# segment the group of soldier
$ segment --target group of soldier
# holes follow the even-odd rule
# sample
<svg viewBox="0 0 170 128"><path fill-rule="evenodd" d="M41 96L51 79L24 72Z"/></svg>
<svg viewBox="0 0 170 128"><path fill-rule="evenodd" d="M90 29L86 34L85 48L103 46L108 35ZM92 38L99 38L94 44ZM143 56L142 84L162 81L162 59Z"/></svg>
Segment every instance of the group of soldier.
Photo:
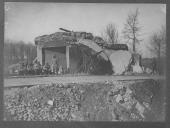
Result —
<svg viewBox="0 0 170 128"><path fill-rule="evenodd" d="M52 62L51 66L48 62L43 65L41 65L39 61L36 60L35 62L29 64L27 63L20 63L19 71L19 75L44 75L57 74L61 74L65 73L63 72L63 68L60 64L60 67L57 61L56 56L53 56Z"/></svg>

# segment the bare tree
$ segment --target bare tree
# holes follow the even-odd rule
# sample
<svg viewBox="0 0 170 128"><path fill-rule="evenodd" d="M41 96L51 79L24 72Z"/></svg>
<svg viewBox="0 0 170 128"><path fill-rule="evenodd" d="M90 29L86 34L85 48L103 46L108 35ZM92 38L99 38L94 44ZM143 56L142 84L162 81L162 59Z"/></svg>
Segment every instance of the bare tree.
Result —
<svg viewBox="0 0 170 128"><path fill-rule="evenodd" d="M157 32L153 33L153 35L151 37L150 45L149 50L154 53L157 57L159 60L161 56L165 56L166 52L166 30L165 26L162 26L161 30Z"/></svg>
<svg viewBox="0 0 170 128"><path fill-rule="evenodd" d="M125 40L126 38L127 40L127 42L132 42L133 53L134 52L136 52L136 43L138 43L142 40L139 39L140 34L139 36L139 32L141 31L141 26L140 28L138 18L139 14L139 10L137 8L135 12L136 13L131 13L129 14L125 24L123 32Z"/></svg>
<svg viewBox="0 0 170 128"><path fill-rule="evenodd" d="M21 41L15 41L9 40L5 40L4 47L4 60L5 66L8 66L12 64L18 63L19 61L23 61L24 59L24 52L28 58L28 61L30 62L34 61L33 60L36 56L36 49L35 45L31 44L32 43L28 43L26 44L25 42Z"/></svg>
<svg viewBox="0 0 170 128"><path fill-rule="evenodd" d="M161 30L157 32L153 33L153 35L151 37L150 45L149 50L156 55L157 59L156 59L157 61L155 62L157 66L156 67L159 74L160 74L165 71L165 63L166 47L166 30L165 26L162 26Z"/></svg>
<svg viewBox="0 0 170 128"><path fill-rule="evenodd" d="M105 41L111 44L119 43L118 42L118 31L116 27L117 26L112 23L111 23L107 25L103 34L103 37Z"/></svg>

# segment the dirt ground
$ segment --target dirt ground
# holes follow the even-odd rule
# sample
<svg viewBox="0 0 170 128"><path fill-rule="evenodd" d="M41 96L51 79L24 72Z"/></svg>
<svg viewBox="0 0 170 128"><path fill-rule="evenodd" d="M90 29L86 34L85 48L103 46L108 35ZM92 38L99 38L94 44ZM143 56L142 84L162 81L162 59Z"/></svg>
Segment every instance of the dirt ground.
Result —
<svg viewBox="0 0 170 128"><path fill-rule="evenodd" d="M164 121L165 117L165 83L161 80L156 80L150 79L140 80L134 79L136 80L119 80L99 82L72 83L65 83L63 84L59 83L47 84L43 86L36 86L20 88L6 88L4 92L4 120L10 120L43 121Z"/></svg>
<svg viewBox="0 0 170 128"><path fill-rule="evenodd" d="M125 80L130 80L147 79L153 79L157 80L158 79L165 80L165 77L163 76L159 76L141 75L131 76L127 75L123 76L112 76L108 75L102 76L104 75L98 76L93 76L85 75L81 76L73 75L62 75L64 76L59 75L58 76L42 77L33 76L29 77L21 77L5 78L4 81L4 87L15 87L19 86L36 85L42 85L54 83L84 83L88 82L90 83L103 82L108 81Z"/></svg>

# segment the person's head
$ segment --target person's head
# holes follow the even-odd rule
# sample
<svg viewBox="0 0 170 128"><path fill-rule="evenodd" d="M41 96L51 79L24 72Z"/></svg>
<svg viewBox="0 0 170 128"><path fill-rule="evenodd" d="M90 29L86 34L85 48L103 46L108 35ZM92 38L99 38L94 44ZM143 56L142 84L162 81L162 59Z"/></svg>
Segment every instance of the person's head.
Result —
<svg viewBox="0 0 170 128"><path fill-rule="evenodd" d="M56 55L53 55L53 58L56 58Z"/></svg>

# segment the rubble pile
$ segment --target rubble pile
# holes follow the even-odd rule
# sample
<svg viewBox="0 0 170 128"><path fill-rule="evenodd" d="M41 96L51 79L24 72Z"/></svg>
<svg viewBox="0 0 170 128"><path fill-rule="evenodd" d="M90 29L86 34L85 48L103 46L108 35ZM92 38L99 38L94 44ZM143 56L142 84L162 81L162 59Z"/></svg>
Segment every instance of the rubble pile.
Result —
<svg viewBox="0 0 170 128"><path fill-rule="evenodd" d="M12 97L6 96L5 97L5 107L13 118L11 119L14 120L24 120L31 121L29 120L43 121L47 121L71 120L70 112L74 111L78 109L78 104L80 100L80 94L77 93L77 90L73 90L74 86L65 88L64 85L60 84L51 84L53 85L41 87L43 86L37 86L29 88L19 89L17 93L13 96Z"/></svg>
<svg viewBox="0 0 170 128"><path fill-rule="evenodd" d="M160 93L159 96L163 97L160 92L160 86L157 81L151 80L142 80L140 81L120 81L100 83L91 83L77 84L73 83L64 85L62 84L53 84L45 86L35 86L28 88L24 88L16 90L13 93L5 91L4 102L4 120L15 120L38 121L138 121L153 120L157 118L157 116L163 117L166 115L160 113L156 111L152 108L153 106L161 110L159 111L164 111L164 108L161 109L157 106L164 103L160 103L155 104L154 101L156 101L156 94ZM149 120L147 116L148 112L149 113ZM12 90L7 91L13 91Z"/></svg>

